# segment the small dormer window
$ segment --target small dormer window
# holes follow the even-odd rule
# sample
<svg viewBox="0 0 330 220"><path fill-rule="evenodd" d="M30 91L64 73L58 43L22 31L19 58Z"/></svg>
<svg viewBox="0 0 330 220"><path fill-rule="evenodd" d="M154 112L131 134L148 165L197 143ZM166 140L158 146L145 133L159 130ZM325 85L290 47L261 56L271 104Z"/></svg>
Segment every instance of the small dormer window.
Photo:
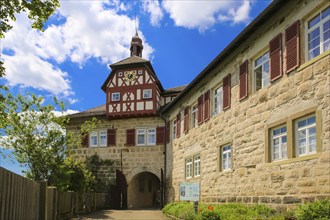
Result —
<svg viewBox="0 0 330 220"><path fill-rule="evenodd" d="M143 99L147 99L152 98L152 89L147 89L143 90Z"/></svg>
<svg viewBox="0 0 330 220"><path fill-rule="evenodd" d="M120 93L118 92L114 92L113 94L112 92L111 100L114 101L120 101Z"/></svg>

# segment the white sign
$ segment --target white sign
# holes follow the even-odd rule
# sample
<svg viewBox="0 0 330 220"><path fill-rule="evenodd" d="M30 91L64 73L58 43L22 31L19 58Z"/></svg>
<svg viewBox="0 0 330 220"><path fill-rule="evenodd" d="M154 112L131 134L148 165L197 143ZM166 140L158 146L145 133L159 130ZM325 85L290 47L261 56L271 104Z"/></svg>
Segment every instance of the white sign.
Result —
<svg viewBox="0 0 330 220"><path fill-rule="evenodd" d="M180 183L179 189L180 195L180 201L199 201L200 194L200 190L199 183Z"/></svg>

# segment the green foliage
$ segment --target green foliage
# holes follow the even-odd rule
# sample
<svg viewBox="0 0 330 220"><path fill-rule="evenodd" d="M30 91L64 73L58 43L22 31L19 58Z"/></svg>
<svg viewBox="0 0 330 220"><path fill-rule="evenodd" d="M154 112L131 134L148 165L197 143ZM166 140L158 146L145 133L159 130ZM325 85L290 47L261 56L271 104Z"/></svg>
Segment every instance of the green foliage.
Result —
<svg viewBox="0 0 330 220"><path fill-rule="evenodd" d="M110 186L115 184L114 179L115 181L115 176L114 161L109 159L105 160L100 159L98 155L96 154L91 156L87 157L85 161L86 167L90 173L94 176L94 180L89 183L89 190L91 190L97 192L108 192Z"/></svg>
<svg viewBox="0 0 330 220"><path fill-rule="evenodd" d="M1 0L1 10L0 17L1 21L0 26L0 38L4 38L5 33L12 28L9 21L15 21L16 19L15 14L25 11L28 12L28 16L33 22L31 27L42 30L44 24L47 20L51 14L55 12L56 8L60 6L59 0L32 0L34 1L28 0Z"/></svg>
<svg viewBox="0 0 330 220"><path fill-rule="evenodd" d="M165 206L162 211L164 214L168 214L179 218L180 219L208 220L223 220L252 219L267 219L267 220L271 219L275 220L276 219L284 219L284 216L276 212L275 210L264 205L257 205L259 204L249 206L242 204L229 204L231 203L226 204L208 205L208 206L201 204L198 209L198 214L194 214L193 204L188 202L180 202L176 203L172 203Z"/></svg>
<svg viewBox="0 0 330 220"><path fill-rule="evenodd" d="M307 220L311 219L320 220L326 220L330 219L330 200L322 200L311 203L308 203L300 205L299 205L295 211L295 216L297 219L298 220Z"/></svg>
<svg viewBox="0 0 330 220"><path fill-rule="evenodd" d="M48 185L55 186L61 190L68 190L83 191L93 180L91 172L87 169L83 163L75 161L71 158L70 152L72 146L78 146L81 141L82 131L75 134L64 132L69 121L69 118L64 116L59 117L54 114L55 106L64 111L64 104L54 99L53 105L43 105L43 98L34 95L22 96L13 96L7 93L2 104L5 117L1 118L2 137L0 137L0 146L14 150L13 154L19 163L25 164L28 168L26 175L29 179L40 181L47 181ZM93 122L89 122L88 126L85 126L84 133Z"/></svg>

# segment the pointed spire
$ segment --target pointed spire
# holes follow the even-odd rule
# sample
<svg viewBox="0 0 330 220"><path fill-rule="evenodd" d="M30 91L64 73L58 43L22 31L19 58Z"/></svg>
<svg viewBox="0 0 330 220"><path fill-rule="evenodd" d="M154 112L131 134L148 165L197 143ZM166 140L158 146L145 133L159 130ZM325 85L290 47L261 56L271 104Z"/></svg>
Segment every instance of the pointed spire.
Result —
<svg viewBox="0 0 330 220"><path fill-rule="evenodd" d="M143 46L141 38L139 38L138 33L137 24L136 19L137 21L137 17L135 15L135 32L136 30L135 36L132 37L130 50L131 52L131 56L138 56L142 58L142 54Z"/></svg>

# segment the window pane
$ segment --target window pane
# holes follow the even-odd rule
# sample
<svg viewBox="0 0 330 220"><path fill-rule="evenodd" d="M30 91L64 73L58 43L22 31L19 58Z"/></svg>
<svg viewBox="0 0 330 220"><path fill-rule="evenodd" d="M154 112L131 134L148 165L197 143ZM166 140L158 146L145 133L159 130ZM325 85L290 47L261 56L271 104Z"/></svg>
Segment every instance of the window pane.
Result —
<svg viewBox="0 0 330 220"><path fill-rule="evenodd" d="M330 15L330 7L326 8L323 12L322 10L322 19L323 19Z"/></svg>
<svg viewBox="0 0 330 220"><path fill-rule="evenodd" d="M156 142L156 133L155 129L148 129L148 144L150 145L154 145Z"/></svg>
<svg viewBox="0 0 330 220"><path fill-rule="evenodd" d="M298 128L300 128L306 126L306 120L301 120L303 121L299 121L298 124Z"/></svg>
<svg viewBox="0 0 330 220"><path fill-rule="evenodd" d="M318 24L320 20L320 15L317 15L317 16L313 18L313 19L308 22L308 27L309 29L314 26Z"/></svg>
<svg viewBox="0 0 330 220"><path fill-rule="evenodd" d="M106 146L107 144L107 132L105 131L100 131L100 146Z"/></svg>

